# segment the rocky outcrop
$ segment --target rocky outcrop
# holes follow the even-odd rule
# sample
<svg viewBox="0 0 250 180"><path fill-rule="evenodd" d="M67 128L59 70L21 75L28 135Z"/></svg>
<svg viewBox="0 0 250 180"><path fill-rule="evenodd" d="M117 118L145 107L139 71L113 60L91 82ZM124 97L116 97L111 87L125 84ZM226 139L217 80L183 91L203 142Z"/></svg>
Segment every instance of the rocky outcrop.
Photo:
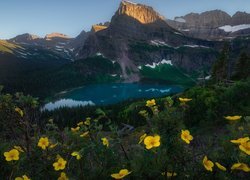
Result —
<svg viewBox="0 0 250 180"><path fill-rule="evenodd" d="M220 10L214 10L212 11L208 11L200 14L196 13L191 13L184 16L178 17L177 17L173 20L167 20L168 24L182 32L186 35L197 38L208 39L222 39L235 37L241 35L250 35L248 30L246 30L248 26L241 27L236 27L234 26L250 24L250 14L243 12L238 12L231 17L229 14ZM228 30L228 29L229 28L233 28L233 32ZM223 27L227 26L228 28Z"/></svg>
<svg viewBox="0 0 250 180"><path fill-rule="evenodd" d="M101 25L93 25L91 31L94 32L94 33L108 28L107 26Z"/></svg>

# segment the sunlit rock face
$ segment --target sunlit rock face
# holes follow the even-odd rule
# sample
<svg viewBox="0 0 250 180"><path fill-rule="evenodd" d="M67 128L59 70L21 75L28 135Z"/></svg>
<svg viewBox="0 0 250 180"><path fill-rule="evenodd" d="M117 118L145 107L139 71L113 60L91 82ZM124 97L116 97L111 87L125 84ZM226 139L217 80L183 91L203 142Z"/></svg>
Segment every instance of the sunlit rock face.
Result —
<svg viewBox="0 0 250 180"><path fill-rule="evenodd" d="M50 40L54 38L61 38L70 39L70 37L64 34L60 33L59 33L53 32L55 33L47 34L45 37L46 40Z"/></svg>
<svg viewBox="0 0 250 180"><path fill-rule="evenodd" d="M141 23L143 24L147 24L152 23L160 19L163 20L164 20L164 17L160 15L155 11L154 11L152 7L147 6L139 4L137 4L127 1L122 1L119 8L117 12L117 15L126 15L131 17L137 20Z"/></svg>
<svg viewBox="0 0 250 180"><path fill-rule="evenodd" d="M109 27L102 25L93 25L92 28L92 30L90 31L94 32L98 32L102 30L106 29Z"/></svg>

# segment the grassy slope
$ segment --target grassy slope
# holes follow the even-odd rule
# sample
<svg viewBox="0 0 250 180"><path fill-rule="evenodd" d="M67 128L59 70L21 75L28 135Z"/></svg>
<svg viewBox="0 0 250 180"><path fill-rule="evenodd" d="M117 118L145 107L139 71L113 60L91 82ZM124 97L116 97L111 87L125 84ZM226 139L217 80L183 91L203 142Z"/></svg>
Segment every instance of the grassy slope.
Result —
<svg viewBox="0 0 250 180"><path fill-rule="evenodd" d="M169 84L176 84L186 86L191 86L195 84L195 81L190 77L183 72L179 69L177 67L165 64L161 65L155 67L157 68L152 68L144 66L142 67L141 71L140 71L143 77L143 78L155 80L161 80Z"/></svg>

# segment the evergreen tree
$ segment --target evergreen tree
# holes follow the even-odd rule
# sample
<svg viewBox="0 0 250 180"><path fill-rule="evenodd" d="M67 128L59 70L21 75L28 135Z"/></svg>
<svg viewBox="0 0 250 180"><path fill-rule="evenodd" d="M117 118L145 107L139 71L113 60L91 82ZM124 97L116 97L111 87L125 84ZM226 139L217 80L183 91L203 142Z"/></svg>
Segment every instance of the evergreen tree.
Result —
<svg viewBox="0 0 250 180"><path fill-rule="evenodd" d="M245 79L249 77L250 77L250 58L244 51L240 56L236 63L234 68L234 72L233 79L238 80Z"/></svg>
<svg viewBox="0 0 250 180"><path fill-rule="evenodd" d="M212 71L212 79L216 82L221 82L225 80L229 79L230 75L229 74L229 45L227 44L225 44L223 49L219 57L215 63L213 64Z"/></svg>

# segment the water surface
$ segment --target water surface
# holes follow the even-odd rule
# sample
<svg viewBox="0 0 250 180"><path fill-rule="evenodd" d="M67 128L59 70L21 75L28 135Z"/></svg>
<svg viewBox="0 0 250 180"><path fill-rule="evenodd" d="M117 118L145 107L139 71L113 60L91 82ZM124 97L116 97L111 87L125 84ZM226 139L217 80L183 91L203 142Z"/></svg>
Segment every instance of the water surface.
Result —
<svg viewBox="0 0 250 180"><path fill-rule="evenodd" d="M116 83L112 84L104 84L88 85L84 87L61 93L55 97L54 101L46 104L43 109L52 110L61 107L68 107L83 106L90 105L94 106L95 105L108 105L117 103L128 100L132 100L142 98L153 98L181 92L184 90L181 86L167 85L148 84L134 83Z"/></svg>

